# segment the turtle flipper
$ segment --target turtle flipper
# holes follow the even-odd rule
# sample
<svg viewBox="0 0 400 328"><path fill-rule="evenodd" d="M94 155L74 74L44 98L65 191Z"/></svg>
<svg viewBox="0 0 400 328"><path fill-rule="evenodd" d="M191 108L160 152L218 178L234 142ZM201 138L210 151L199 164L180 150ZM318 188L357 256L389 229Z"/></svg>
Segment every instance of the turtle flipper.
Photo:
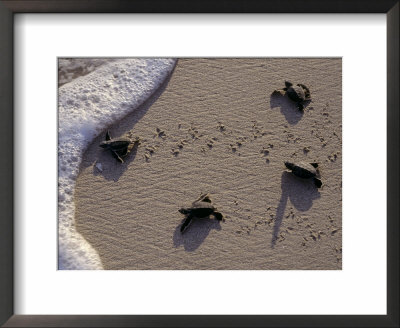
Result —
<svg viewBox="0 0 400 328"><path fill-rule="evenodd" d="M116 158L119 162L123 163L124 162L123 160L119 155L117 151L111 151L114 158Z"/></svg>
<svg viewBox="0 0 400 328"><path fill-rule="evenodd" d="M291 82L287 81L285 81L285 84L286 88L290 88L293 84Z"/></svg>
<svg viewBox="0 0 400 328"><path fill-rule="evenodd" d="M285 88L278 90L274 90L271 95L278 95L283 96L284 94L287 90L287 88Z"/></svg>
<svg viewBox="0 0 400 328"><path fill-rule="evenodd" d="M304 109L304 105L301 103L297 103L297 106L300 111L303 111Z"/></svg>
<svg viewBox="0 0 400 328"><path fill-rule="evenodd" d="M311 94L308 88L309 87L307 87L303 84L296 84L300 87L303 88L305 95L306 100L311 100Z"/></svg>
<svg viewBox="0 0 400 328"><path fill-rule="evenodd" d="M314 168L318 168L318 163L310 163Z"/></svg>
<svg viewBox="0 0 400 328"><path fill-rule="evenodd" d="M106 132L106 138L105 136L106 141L112 140L111 139L111 137L109 131Z"/></svg>
<svg viewBox="0 0 400 328"><path fill-rule="evenodd" d="M125 148L115 151L120 157L122 156L126 156L128 152L128 147L125 147Z"/></svg>
<svg viewBox="0 0 400 328"><path fill-rule="evenodd" d="M188 215L181 226L180 230L182 234L183 232L184 234L184 232L188 227L192 221L193 217L190 215Z"/></svg>
<svg viewBox="0 0 400 328"><path fill-rule="evenodd" d="M124 156L128 153L128 147L118 150L111 150L112 153L114 158L116 158L119 162L123 163L124 162L122 158Z"/></svg>
<svg viewBox="0 0 400 328"><path fill-rule="evenodd" d="M322 186L322 183L320 179L314 177L313 179L314 183L318 189L319 188Z"/></svg>
<svg viewBox="0 0 400 328"><path fill-rule="evenodd" d="M197 201L201 201L211 203L211 200L208 194L202 194Z"/></svg>

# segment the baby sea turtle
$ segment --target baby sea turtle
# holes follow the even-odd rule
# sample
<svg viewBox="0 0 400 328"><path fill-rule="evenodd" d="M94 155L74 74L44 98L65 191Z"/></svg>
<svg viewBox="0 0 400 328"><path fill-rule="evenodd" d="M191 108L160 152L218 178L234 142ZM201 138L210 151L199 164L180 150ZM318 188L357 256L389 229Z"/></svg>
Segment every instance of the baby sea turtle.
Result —
<svg viewBox="0 0 400 328"><path fill-rule="evenodd" d="M105 141L102 141L99 146L105 149L110 150L112 154L118 161L122 163L124 162L122 158L122 157L126 156L129 151L129 149L130 145L134 144L139 143L139 139L137 139L133 142L129 139L124 137L112 139L110 135L109 131L107 131Z"/></svg>
<svg viewBox="0 0 400 328"><path fill-rule="evenodd" d="M299 110L303 110L304 108L304 103L308 101L311 101L311 97L309 89L303 84L301 84L293 85L291 82L285 81L285 85L286 87L281 90L274 90L273 94L278 93L282 94L282 91L293 101L296 103Z"/></svg>
<svg viewBox="0 0 400 328"><path fill-rule="evenodd" d="M319 173L317 169L319 164L315 163L306 163L302 162L298 163L285 162L285 166L296 176L305 179L312 179L315 185L319 188L323 185L321 181L318 177Z"/></svg>
<svg viewBox="0 0 400 328"><path fill-rule="evenodd" d="M204 194L199 197L199 199L193 202L190 208L183 208L179 209L179 212L186 215L186 217L180 229L181 233L185 231L193 220L193 218L204 218L208 217L212 215L219 221L223 220L223 215L219 212L216 209L211 203L211 199L210 199L208 194Z"/></svg>

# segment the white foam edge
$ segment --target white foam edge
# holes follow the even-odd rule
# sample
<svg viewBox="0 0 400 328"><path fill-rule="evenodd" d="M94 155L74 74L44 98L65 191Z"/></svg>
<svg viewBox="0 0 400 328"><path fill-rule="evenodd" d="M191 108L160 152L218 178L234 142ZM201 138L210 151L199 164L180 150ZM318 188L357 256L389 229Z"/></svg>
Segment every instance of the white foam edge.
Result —
<svg viewBox="0 0 400 328"><path fill-rule="evenodd" d="M98 253L76 230L75 217L74 191L83 155L88 145L108 126L121 119L138 107L155 92L171 73L176 63L176 59L158 59L138 58L136 59L121 59L105 64L86 76L82 76L64 85L59 88L58 103L59 107L58 180L59 184L58 191L58 269L63 270L69 270L78 269L89 270L104 269Z"/></svg>

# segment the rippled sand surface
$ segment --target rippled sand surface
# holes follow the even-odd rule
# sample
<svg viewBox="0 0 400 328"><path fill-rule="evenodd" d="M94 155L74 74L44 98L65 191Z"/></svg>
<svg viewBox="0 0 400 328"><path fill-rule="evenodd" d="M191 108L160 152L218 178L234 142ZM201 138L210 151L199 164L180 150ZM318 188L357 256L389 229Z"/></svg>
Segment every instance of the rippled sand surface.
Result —
<svg viewBox="0 0 400 328"><path fill-rule="evenodd" d="M77 229L99 254L105 269L245 269L316 269L341 270L342 232L342 160L341 59L334 58L314 59L244 59L179 59L173 74L149 100L127 117L109 128L113 137L123 136L140 137L141 145L133 149L122 164L98 146L105 133L95 140L85 153L76 186L75 200ZM195 221L182 236L179 230L184 216L177 210L193 201L202 193L210 193L212 201L225 218L225 222L208 219ZM283 88L285 80L308 85L313 99L302 114L286 97L270 96L275 89ZM311 181L303 181L287 173L283 164L285 160L319 162L323 187L317 190Z"/></svg>

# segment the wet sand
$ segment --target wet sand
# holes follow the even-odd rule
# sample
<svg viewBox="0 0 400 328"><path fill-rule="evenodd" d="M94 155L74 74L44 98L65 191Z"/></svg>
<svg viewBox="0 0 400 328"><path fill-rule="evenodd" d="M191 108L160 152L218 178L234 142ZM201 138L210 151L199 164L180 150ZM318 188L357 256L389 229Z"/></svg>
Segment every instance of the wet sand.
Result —
<svg viewBox="0 0 400 328"><path fill-rule="evenodd" d="M123 136L140 137L142 143L130 152L122 165L98 146L105 133L94 141L85 153L76 186L76 228L98 252L105 269L143 269L162 270L199 269L288 270L292 269L341 270L342 234L342 160L341 59L283 59L179 59L173 74L151 98L122 121L109 128L113 137ZM202 193L209 193L214 204L225 217L225 222L208 219L195 221L182 236L179 230L184 216L177 209L194 201ZM308 85L313 99L302 114L287 97L271 96L273 90L284 87L285 80ZM318 162L323 186L318 190L311 181L304 181L287 172L283 164L285 160ZM101 162L102 172L95 166Z"/></svg>

